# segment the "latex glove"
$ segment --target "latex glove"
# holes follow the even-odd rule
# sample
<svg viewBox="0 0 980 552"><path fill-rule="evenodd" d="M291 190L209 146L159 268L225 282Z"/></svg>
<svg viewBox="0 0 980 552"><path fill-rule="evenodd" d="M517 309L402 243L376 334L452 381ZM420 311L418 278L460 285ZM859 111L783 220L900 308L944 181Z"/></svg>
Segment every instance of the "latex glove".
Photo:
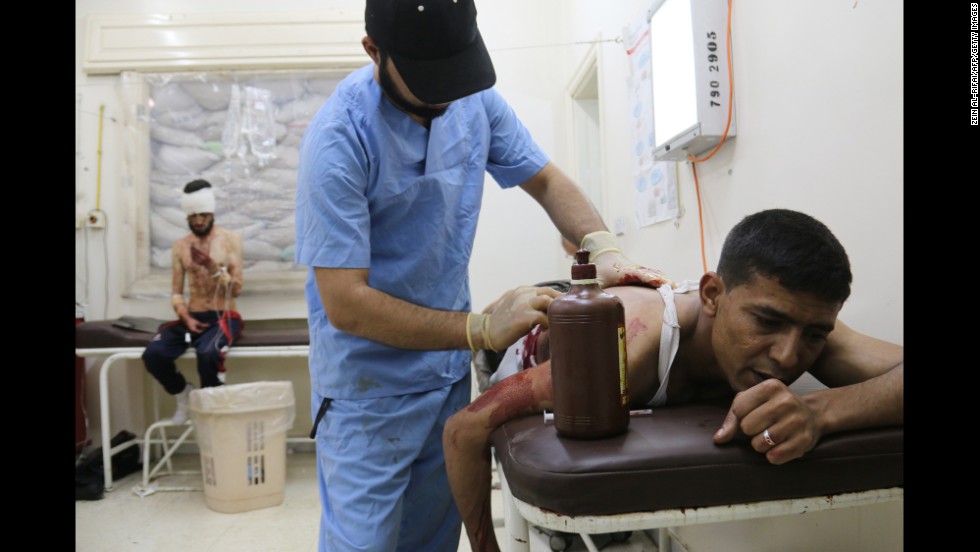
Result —
<svg viewBox="0 0 980 552"><path fill-rule="evenodd" d="M547 328L547 309L553 299L563 294L549 287L520 286L506 292L498 299L492 303L492 310L489 314L473 315L468 318L469 328L474 342L482 344L482 348L499 352L504 350L530 331L536 325L540 324Z"/></svg>
<svg viewBox="0 0 980 552"><path fill-rule="evenodd" d="M623 253L614 234L606 231L589 233L583 238L581 248L590 250L590 262L596 265L597 278L601 288L632 284L645 285L656 288L666 284L676 289L676 283L667 277L662 271L650 268L631 261Z"/></svg>

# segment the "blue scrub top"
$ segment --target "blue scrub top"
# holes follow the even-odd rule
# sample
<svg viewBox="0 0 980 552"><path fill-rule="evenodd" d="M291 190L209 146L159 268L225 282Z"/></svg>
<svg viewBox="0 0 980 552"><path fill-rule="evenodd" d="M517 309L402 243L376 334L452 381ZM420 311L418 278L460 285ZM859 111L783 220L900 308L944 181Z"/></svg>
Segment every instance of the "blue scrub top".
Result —
<svg viewBox="0 0 980 552"><path fill-rule="evenodd" d="M312 267L369 268L369 286L395 297L428 308L467 312L471 310L468 268L487 171L503 189L519 185L538 173L549 161L502 97L492 88L456 101L427 129L388 102L373 77L373 64L357 70L343 80L310 123L302 139L298 175L296 226L296 262L310 267L305 287L311 335L310 364L312 386L321 396L344 399L364 399L416 393L450 385L464 377L470 370L470 350L432 351L403 350L341 332L330 324L322 305Z"/></svg>

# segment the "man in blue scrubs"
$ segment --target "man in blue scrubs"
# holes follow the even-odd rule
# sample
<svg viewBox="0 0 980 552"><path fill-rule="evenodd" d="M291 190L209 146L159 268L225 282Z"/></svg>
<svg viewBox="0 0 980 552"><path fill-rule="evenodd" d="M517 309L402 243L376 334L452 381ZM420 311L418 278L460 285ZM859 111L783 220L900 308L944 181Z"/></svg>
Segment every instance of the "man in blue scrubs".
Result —
<svg viewBox="0 0 980 552"><path fill-rule="evenodd" d="M319 541L320 551L457 551L462 523L448 486L442 447L443 425L449 416L470 402L471 349L504 349L545 318L548 303L559 294L548 288L517 287L502 298L491 316L471 312L468 268L487 171L502 188L520 187L540 203L563 236L591 250L604 283L613 284L629 275L657 286L664 281L660 274L627 262L595 209L572 181L553 165L493 86L495 71L479 32L473 0L368 0L365 13L366 34L361 43L373 62L346 77L311 122L301 144L297 199L297 262L311 267L305 288L311 334L310 371L322 514Z"/></svg>

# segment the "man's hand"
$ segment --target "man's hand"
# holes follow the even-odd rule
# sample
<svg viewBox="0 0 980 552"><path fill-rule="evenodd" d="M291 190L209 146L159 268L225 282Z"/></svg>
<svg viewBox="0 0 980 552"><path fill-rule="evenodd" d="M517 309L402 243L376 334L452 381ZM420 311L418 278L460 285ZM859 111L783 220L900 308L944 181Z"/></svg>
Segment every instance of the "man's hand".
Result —
<svg viewBox="0 0 980 552"><path fill-rule="evenodd" d="M193 262L202 266L210 273L214 272L218 269L217 265L207 253L196 246L192 244L191 249L191 256Z"/></svg>
<svg viewBox="0 0 980 552"><path fill-rule="evenodd" d="M589 250L590 254L590 262L596 265L597 278L601 288L632 284L645 285L655 288L665 284L676 287L675 283L665 276L663 272L640 265L626 258L619 246L615 235L607 231L596 231L586 235L582 240L581 248Z"/></svg>
<svg viewBox="0 0 980 552"><path fill-rule="evenodd" d="M799 457L814 448L822 435L817 423L815 414L804 402L801 397L793 392L782 382L776 379L768 379L736 395L725 419L713 438L719 444L728 442L739 433L751 438L751 445L758 452L765 454L768 461L773 464L782 464Z"/></svg>
<svg viewBox="0 0 980 552"><path fill-rule="evenodd" d="M620 285L645 285L656 288L666 284L676 288L676 284L661 271L643 266L631 261L620 252L614 251L608 251L598 256L592 261L596 266L597 277L601 288L605 288Z"/></svg>
<svg viewBox="0 0 980 552"><path fill-rule="evenodd" d="M547 326L547 309L553 299L563 294L549 287L520 286L507 292L492 304L493 308L486 328L488 333L484 335L484 345L493 347L498 352L504 350L537 325Z"/></svg>
<svg viewBox="0 0 980 552"><path fill-rule="evenodd" d="M191 333L196 334L202 333L205 329L209 327L209 324L199 321L188 314L183 321L185 326Z"/></svg>

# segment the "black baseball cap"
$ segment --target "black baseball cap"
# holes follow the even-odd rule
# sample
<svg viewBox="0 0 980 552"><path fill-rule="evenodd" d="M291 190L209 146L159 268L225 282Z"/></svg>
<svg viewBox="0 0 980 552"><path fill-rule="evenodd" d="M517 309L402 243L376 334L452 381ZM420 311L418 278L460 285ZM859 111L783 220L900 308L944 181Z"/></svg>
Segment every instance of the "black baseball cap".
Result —
<svg viewBox="0 0 980 552"><path fill-rule="evenodd" d="M391 58L409 89L419 100L427 104L447 103L492 87L496 79L492 62L476 23L476 8L473 0L367 0L365 12L366 32Z"/></svg>

